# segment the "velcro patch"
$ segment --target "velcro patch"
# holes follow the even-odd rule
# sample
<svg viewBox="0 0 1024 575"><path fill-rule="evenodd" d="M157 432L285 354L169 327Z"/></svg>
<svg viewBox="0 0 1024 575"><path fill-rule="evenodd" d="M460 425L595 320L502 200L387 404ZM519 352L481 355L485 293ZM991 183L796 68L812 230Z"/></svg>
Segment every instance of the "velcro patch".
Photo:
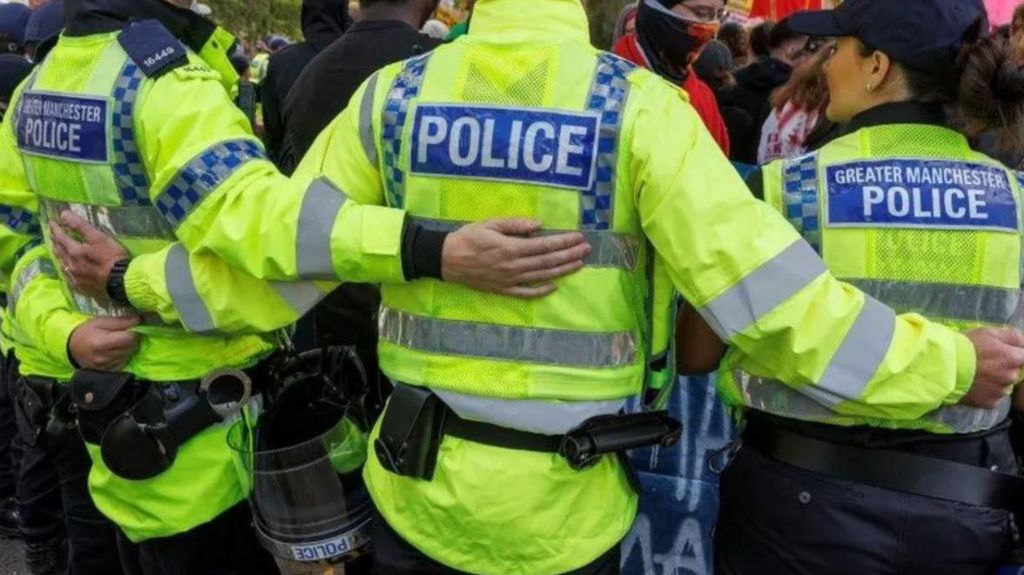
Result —
<svg viewBox="0 0 1024 575"><path fill-rule="evenodd" d="M477 179L534 184L580 190L590 189L594 182L598 147L599 116L591 113L576 113L534 109L464 105L422 105L417 108L413 130L411 172L419 175Z"/></svg>
<svg viewBox="0 0 1024 575"><path fill-rule="evenodd" d="M133 61L143 72L146 76L156 78L169 71L188 63L186 50L179 40L172 35L161 23L155 20L145 20L140 22L132 23L119 35L118 40L122 47Z"/></svg>
<svg viewBox="0 0 1024 575"><path fill-rule="evenodd" d="M30 91L24 93L21 100L17 126L17 144L20 150L27 154L92 163L107 163L109 156L108 136L110 132L109 102L106 98Z"/></svg>
<svg viewBox="0 0 1024 575"><path fill-rule="evenodd" d="M880 160L856 162L828 167L826 172L828 224L833 227L887 227L962 230L996 230L1016 233L1019 229L1018 208L1006 170L982 164L935 160Z"/></svg>

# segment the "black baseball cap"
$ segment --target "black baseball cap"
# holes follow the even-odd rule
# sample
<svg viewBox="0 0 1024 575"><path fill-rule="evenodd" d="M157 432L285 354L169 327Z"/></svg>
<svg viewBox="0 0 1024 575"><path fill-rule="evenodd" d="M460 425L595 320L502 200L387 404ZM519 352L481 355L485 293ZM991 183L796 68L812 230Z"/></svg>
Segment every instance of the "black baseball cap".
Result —
<svg viewBox="0 0 1024 575"><path fill-rule="evenodd" d="M898 62L923 71L940 72L948 68L955 60L967 33L980 18L984 18L987 32L987 12L981 0L847 0L834 10L796 12L788 19L791 30L807 35L831 37L854 36L869 46L885 53Z"/></svg>

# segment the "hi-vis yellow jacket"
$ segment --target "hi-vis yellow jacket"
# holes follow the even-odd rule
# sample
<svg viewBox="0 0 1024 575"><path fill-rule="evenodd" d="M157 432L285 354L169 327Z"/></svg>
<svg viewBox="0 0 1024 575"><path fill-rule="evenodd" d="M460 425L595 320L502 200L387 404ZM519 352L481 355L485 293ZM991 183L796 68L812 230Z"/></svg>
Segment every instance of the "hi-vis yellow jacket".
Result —
<svg viewBox="0 0 1024 575"><path fill-rule="evenodd" d="M513 415L507 426L547 425L579 404L621 401L639 390L648 361L647 315L643 311L649 258L662 261L675 288L696 307L723 338L790 386L826 387L825 373L843 369L843 379L875 392L850 402L860 411L886 410L885 381L911 369L925 382L913 400L923 409L959 401L972 383L977 359L969 339L948 328L872 306L867 315L864 295L830 276L819 258L779 214L750 195L677 88L589 47L586 16L578 0L479 0L470 35L425 57L384 69L355 95L352 105L321 136L290 183L257 158L221 171L198 161L213 143L234 137L249 141L242 117L225 113L227 94L205 71L185 68L142 85L137 131L155 143L156 168L150 192L186 253L218 257L262 280L337 279L399 283L402 279L399 239L404 213L377 206L404 206L412 215L441 224L507 215L539 217L549 229L581 229L605 247L587 269L562 281L556 295L527 305L426 279L386 292L381 366L396 380L433 387L483 417ZM611 458L581 474L553 455L517 452L446 438L433 483L390 476L371 459L366 476L381 513L403 537L429 555L459 570L485 573L560 573L583 566L617 543L631 525L637 501ZM135 307L152 312L175 291L160 288L177 276L167 273L174 246L136 259L129 271L129 294ZM878 333L892 334L876 361L846 362L848 344ZM16 196L0 189L0 202L23 206ZM340 193L324 193L323 177ZM479 108L494 115L489 129ZM195 286L204 297L218 289ZM193 140L196 132L217 135Z"/></svg>
<svg viewBox="0 0 1024 575"><path fill-rule="evenodd" d="M17 93L0 134L0 269L8 278L13 268L21 355L30 360L25 372L65 379L72 373L66 353L68 338L88 317L132 312L72 293L56 276L47 254L33 250L15 267L20 254L49 231L45 224L66 209L79 213L117 237L135 258L127 281L131 299L144 315L140 347L126 371L155 382L196 379L219 367L250 367L279 345L268 333L293 322L336 285L330 282L276 283L252 277L243 267L270 278L275 275L335 279L355 268L352 279L403 280L399 251L404 223L403 211L349 204L327 179L316 177L291 182L275 172L244 118L226 94L226 78L180 44L158 22L135 22L120 32L63 38ZM173 468L149 481L131 482L112 474L97 457L90 477L90 489L98 507L136 541L177 534L212 519L244 498L221 427L212 427L183 445ZM239 244L238 233L255 239L244 242L271 257L226 264L210 246ZM209 39L211 53L220 54L232 43L219 32ZM262 226L250 227L258 211L267 216ZM364 228L375 235L364 243ZM332 261L332 245L340 256Z"/></svg>

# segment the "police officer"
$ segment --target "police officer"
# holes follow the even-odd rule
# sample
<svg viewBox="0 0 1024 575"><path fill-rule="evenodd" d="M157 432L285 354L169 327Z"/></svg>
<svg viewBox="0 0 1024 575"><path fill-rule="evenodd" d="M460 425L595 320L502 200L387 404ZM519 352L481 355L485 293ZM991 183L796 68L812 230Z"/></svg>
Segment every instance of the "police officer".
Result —
<svg viewBox="0 0 1024 575"><path fill-rule="evenodd" d="M954 329L1021 325L1021 190L1019 176L992 159L971 150L967 138L948 127L947 105L973 126L1021 130L1024 77L1010 62L1005 41L981 38L988 24L981 1L927 0L894 3L881 0L847 0L835 11L793 15L789 24L797 33L838 37L827 68L830 95L829 120L847 125L847 134L812 154L767 165L753 186L824 258L833 273L869 294L864 308L877 315L885 304L902 313L917 313ZM729 404L748 408L741 450L722 478L722 504L716 534L717 572L728 574L994 573L1013 538L1011 512L1019 512L1022 487L1008 433L1011 398L997 389L948 388L928 370L886 374L884 381L865 386L842 376L836 359L823 374L820 388L789 380L737 346L727 354L717 380ZM901 335L889 329L866 329L857 349L847 349L840 337L822 330L814 344L853 364L868 364L888 353L886 345Z"/></svg>
<svg viewBox="0 0 1024 575"><path fill-rule="evenodd" d="M366 280L401 280L404 256L411 271L426 249L428 263L453 275L526 297L550 292L546 280L576 269L587 247L577 233L532 239L506 238L499 231L529 233L534 223L507 221L469 227L446 245L417 242L417 226L407 226L402 211L350 205L325 179L291 184L272 169L239 111L233 109L225 88L235 79L228 57L234 39L191 11L158 1L70 0L66 3L67 32L15 99L15 113L1 132L0 195L11 216L5 221L1 251L8 266L19 258L18 250L38 239L35 211L47 221L66 209L101 224L137 256L132 266L142 270L137 281L124 277L119 289L95 298L76 296L65 302L37 300L18 317L30 341L47 349L68 349L80 367L69 392L79 409L78 423L95 463L89 478L93 500L137 548L139 570L145 574L195 571L260 573L273 568L255 545L241 501L243 494L225 439L226 404L244 405L244 394L214 405L211 387L223 379L250 380L257 389L268 382L265 358L280 346L269 332L294 322L334 286L326 284L269 284L228 268L209 253L189 254L177 239L211 238L252 218L248 215L234 221L223 212L212 227L192 208L245 204L245 213L277 212L266 240L279 246L308 240L315 230L296 231L299 219L315 228L325 224L315 212L292 218L290 233L283 210L272 208L275 196L301 208L301 190L317 202L314 212L334 205L348 224L336 241L347 260L335 273L329 260L302 258L301 266L318 267L315 277L339 277L360 264ZM141 336L141 348L124 369L134 378L110 373L122 366L110 358L127 346L118 338L99 338L82 324L55 321L54 311L66 305L85 316L131 317L139 311L116 305L129 290L154 312L130 323ZM363 226L393 233L392 239L360 240ZM93 341L107 342L106 356L79 354ZM28 279L32 285L59 284L59 280L40 273ZM167 431L154 442L147 428ZM227 198L245 192L241 204ZM518 286L521 281L540 281L540 285Z"/></svg>
<svg viewBox="0 0 1024 575"><path fill-rule="evenodd" d="M980 331L968 337L915 316L899 316L831 277L815 253L782 218L753 199L678 91L651 74L589 46L587 17L579 0L479 0L469 38L377 72L353 98L353 103L322 135L297 172L298 181L325 174L354 202L406 208L422 226L419 242L448 244L445 234L463 223L504 214L539 217L548 230L579 230L593 247L583 270L558 282L558 291L544 299L522 302L453 285L424 257L408 284L385 283L380 324L381 369L399 384L376 431L365 477L380 516L373 533L377 567L384 573L616 573L619 543L632 524L638 502L627 472L613 453L624 447L671 440L672 426L662 418L618 416L626 400L641 393L647 371L658 368L666 347L668 302L655 304L666 278L714 325L718 333L789 383L827 394L835 384L884 389L893 375L916 375L935 383L898 403L921 408L959 399L971 388L1002 391L1014 383L1024 355L1018 332ZM286 254L271 254L273 244L255 236L267 227L250 224L231 241L220 231L186 240L190 249L214 252L257 275L288 279L313 268L293 265L293 243ZM100 238L88 237L85 245L63 254L77 288L94 292L121 281ZM321 230L303 246L318 246L321 260L357 268ZM210 195L198 209L213 226L236 208ZM879 354L848 360L866 340L878 344ZM815 343L822 333L838 339L826 348ZM146 272L132 261L124 278ZM874 401L892 409L885 394ZM128 294L136 308L146 302Z"/></svg>
<svg viewBox="0 0 1024 575"><path fill-rule="evenodd" d="M20 521L15 505L15 496L18 462L20 458L20 447L15 440L16 432L5 367L0 358L0 537L18 536L20 532ZM0 5L0 120L2 120L16 86L21 83L31 70L31 63L26 60L23 54L24 33L30 10L19 4ZM10 346L9 339L0 337L0 350L5 356Z"/></svg>
<svg viewBox="0 0 1024 575"><path fill-rule="evenodd" d="M76 431L69 397L56 383L69 380L74 370L69 360L69 353L80 365L94 365L113 370L121 369L138 348L138 336L128 330L138 322L130 318L90 318L79 313L68 304L44 246L30 247L12 272L4 327L15 350L9 358L8 375L15 383L12 390L24 446L19 479L18 500L26 546L26 564L33 575L121 573L115 526L99 512L90 495L87 480L92 465L84 443ZM41 308L49 326L47 337L31 338L37 328L19 323L18 312L30 318L35 316ZM66 334L74 331L79 333L78 344L69 350Z"/></svg>

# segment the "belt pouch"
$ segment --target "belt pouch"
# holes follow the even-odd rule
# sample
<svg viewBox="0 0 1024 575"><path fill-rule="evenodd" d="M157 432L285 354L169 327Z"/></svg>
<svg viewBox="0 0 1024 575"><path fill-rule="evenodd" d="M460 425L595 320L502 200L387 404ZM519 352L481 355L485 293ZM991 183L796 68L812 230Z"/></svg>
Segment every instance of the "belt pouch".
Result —
<svg viewBox="0 0 1024 575"><path fill-rule="evenodd" d="M91 444L98 445L106 430L115 419L132 409L137 402L137 397L141 396L140 388L145 386L139 385L131 374L106 372L84 369L77 370L71 381L71 400L77 409L80 429L83 438Z"/></svg>
<svg viewBox="0 0 1024 575"><path fill-rule="evenodd" d="M430 390L406 385L398 385L392 395L381 425L380 434L374 445L378 459L384 468L399 475L421 479L431 480L434 474L447 406Z"/></svg>

